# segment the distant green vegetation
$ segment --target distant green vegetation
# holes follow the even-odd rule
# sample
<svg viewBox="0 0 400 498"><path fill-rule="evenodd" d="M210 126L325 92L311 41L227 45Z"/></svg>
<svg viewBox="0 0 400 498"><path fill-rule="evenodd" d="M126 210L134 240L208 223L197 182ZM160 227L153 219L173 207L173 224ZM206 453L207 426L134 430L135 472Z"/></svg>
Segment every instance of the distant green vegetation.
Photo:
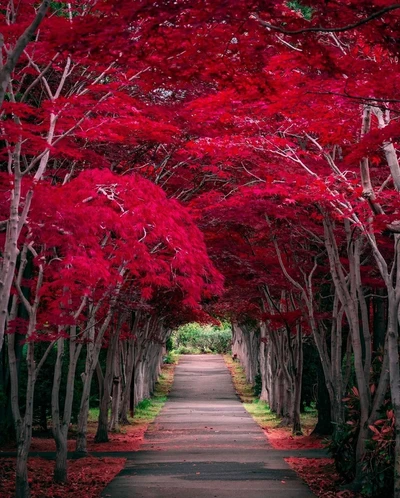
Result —
<svg viewBox="0 0 400 498"><path fill-rule="evenodd" d="M231 348L231 343L232 337L230 325L224 322L221 326L201 325L197 323L191 323L183 326L178 329L173 333L171 338L172 342L172 350L180 354L220 353L227 353Z"/></svg>

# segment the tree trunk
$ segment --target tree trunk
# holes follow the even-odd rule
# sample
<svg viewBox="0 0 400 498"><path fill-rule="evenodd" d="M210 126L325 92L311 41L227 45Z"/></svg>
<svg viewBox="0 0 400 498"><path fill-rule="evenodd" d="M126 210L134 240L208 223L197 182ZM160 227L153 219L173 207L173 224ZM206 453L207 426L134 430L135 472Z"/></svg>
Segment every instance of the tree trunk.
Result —
<svg viewBox="0 0 400 498"><path fill-rule="evenodd" d="M88 330L88 337L89 341L87 345L87 354L86 358L85 371L82 375L83 385L77 428L76 454L87 454L87 427L89 408L89 402L92 378L95 371L103 341L104 335L109 325L113 315L114 307L120 288L118 285L116 293L109 305L107 314L99 330L95 333L96 313L101 303L91 309ZM121 277L124 273L123 268L121 270Z"/></svg>
<svg viewBox="0 0 400 498"><path fill-rule="evenodd" d="M75 376L78 359L82 348L82 343L76 343L77 335L76 326L70 326L69 347L69 360L66 389L63 414L62 419L60 413L60 389L62 373L62 366L64 358L64 353L65 339L61 336L57 343L57 357L54 374L52 394L52 428L53 434L56 444L56 462L54 474L54 478L55 482L63 483L67 482L68 477L67 458L67 443L69 426L71 419L74 394ZM85 298L82 302L82 308L85 304ZM81 310L76 313L79 315Z"/></svg>
<svg viewBox="0 0 400 498"><path fill-rule="evenodd" d="M267 328L265 324L261 323L260 326L260 338L259 359L261 382L261 387L260 400L269 403L269 388L268 384L269 382L269 364L270 360L269 355L269 347L267 333Z"/></svg>
<svg viewBox="0 0 400 498"><path fill-rule="evenodd" d="M374 311L373 318L373 347L375 354L384 347L385 338L387 327L387 294L385 289L377 289L374 291L373 304Z"/></svg>
<svg viewBox="0 0 400 498"><path fill-rule="evenodd" d="M68 473L67 475L68 470L67 461L67 437L62 437L65 435L60 435L62 436L56 437L56 456L54 474L54 481L58 483L66 483L68 479Z"/></svg>
<svg viewBox="0 0 400 498"><path fill-rule="evenodd" d="M87 426L89 410L89 401L92 377L93 377L94 368L90 365L86 372L82 375L83 379L83 388L82 392L80 408L78 417L76 447L75 452L78 454L87 455Z"/></svg>
<svg viewBox="0 0 400 498"><path fill-rule="evenodd" d="M259 339L258 330L254 326L243 324L234 323L232 324L233 330L233 340L232 353L237 355L237 357L243 367L246 374L247 383L254 384L256 376L259 370Z"/></svg>
<svg viewBox="0 0 400 498"><path fill-rule="evenodd" d="M95 440L96 443L107 442L109 441L108 434L108 416L110 403L111 389L113 378L113 364L117 338L113 335L107 351L106 368L104 378L102 373L100 364L98 363L96 367L99 378L101 378L102 389L100 401L98 424Z"/></svg>
<svg viewBox="0 0 400 498"><path fill-rule="evenodd" d="M18 253L18 242L19 234L18 227L20 219L19 212L21 197L22 178L20 171L16 171L14 177L14 184L12 194L10 209L10 215L7 227L6 239L4 249L0 275L0 352L3 346L4 335L7 324L8 309L12 284L15 274L16 264ZM21 152L17 149L16 154Z"/></svg>
<svg viewBox="0 0 400 498"><path fill-rule="evenodd" d="M133 412L134 408L133 403L133 391L132 387L134 382L133 380L134 374L134 359L135 343L135 339L133 338L129 338L127 346L128 350L127 354L126 371L125 369L126 382L122 393L122 397L120 411L120 422L122 425L126 425L130 423L128 419L128 411L131 411L131 417L133 417Z"/></svg>
<svg viewBox="0 0 400 498"><path fill-rule="evenodd" d="M395 447L395 451L394 474L394 493L393 498L400 498L400 423L396 422L396 428Z"/></svg>
<svg viewBox="0 0 400 498"><path fill-rule="evenodd" d="M109 367L111 352L110 346L107 352L106 372L104 377L102 373L100 364L98 363L96 367L96 370L99 381L99 385L100 398L99 411L97 431L96 430L95 441L96 443L109 442L108 433L108 415L110 399L110 390L109 386L110 378L110 367Z"/></svg>
<svg viewBox="0 0 400 498"><path fill-rule="evenodd" d="M52 430L56 445L56 463L54 473L54 482L65 483L67 480L67 443L66 438L63 437L62 429L60 425L59 393L61 381L65 339L62 336L57 342L57 357L54 372L52 395Z"/></svg>
<svg viewBox="0 0 400 498"><path fill-rule="evenodd" d="M318 357L317 374L317 406L318 418L316 426L311 434L320 435L331 435L334 429L331 418L331 413L332 413L329 393L326 387L326 382L324 377L324 373L320 362L322 361Z"/></svg>
<svg viewBox="0 0 400 498"><path fill-rule="evenodd" d="M387 334L388 340L388 351L390 379L390 386L392 402L392 407L394 412L396 433L395 446L394 479L394 498L400 498L400 368L398 342L398 319L399 297L400 284L396 281L397 293L392 289L388 289L388 330ZM398 249L398 245L396 244L397 250L396 257L399 263L400 255ZM396 235L396 243L400 240L400 236ZM399 278L400 270L398 267L397 278Z"/></svg>
<svg viewBox="0 0 400 498"><path fill-rule="evenodd" d="M293 434L298 435L302 435L301 420L300 421L301 398L302 387L303 365L303 347L302 330L301 324L297 327L296 362L296 370L294 378L294 384L293 407Z"/></svg>
<svg viewBox="0 0 400 498"><path fill-rule="evenodd" d="M121 377L116 375L113 378L112 396L111 415L110 426L110 430L114 432L119 432L119 411L121 395Z"/></svg>
<svg viewBox="0 0 400 498"><path fill-rule="evenodd" d="M31 495L28 481L27 462L30 444L30 440L27 436L21 441L19 441L18 446L17 454L16 473L16 492L15 494L16 498L30 498Z"/></svg>
<svg viewBox="0 0 400 498"><path fill-rule="evenodd" d="M113 354L113 363L112 393L111 416L110 423L109 427L111 431L118 432L119 430L119 417L121 397L121 371L120 350L119 346L118 337L117 338L116 345Z"/></svg>

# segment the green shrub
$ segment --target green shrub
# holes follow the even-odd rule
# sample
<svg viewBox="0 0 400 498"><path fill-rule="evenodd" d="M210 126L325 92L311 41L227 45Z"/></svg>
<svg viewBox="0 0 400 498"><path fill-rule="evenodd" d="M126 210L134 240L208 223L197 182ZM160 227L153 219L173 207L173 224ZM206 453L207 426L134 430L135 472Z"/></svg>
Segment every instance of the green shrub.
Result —
<svg viewBox="0 0 400 498"><path fill-rule="evenodd" d="M313 11L312 7L307 6L302 4L302 3L297 0L292 0L294 1L289 1L288 0L287 5L289 8L294 10L301 14L306 20L310 21L312 18Z"/></svg>
<svg viewBox="0 0 400 498"><path fill-rule="evenodd" d="M147 398L146 398L141 401L140 401L136 407L136 410L142 410L144 411L148 409L151 405L151 400Z"/></svg>
<svg viewBox="0 0 400 498"><path fill-rule="evenodd" d="M163 358L163 363L166 364L175 364L177 361L177 356L178 356L175 352L171 351L169 351Z"/></svg>
<svg viewBox="0 0 400 498"><path fill-rule="evenodd" d="M262 378L260 373L258 373L255 377L254 385L253 388L254 394L256 397L260 397L262 389Z"/></svg>
<svg viewBox="0 0 400 498"><path fill-rule="evenodd" d="M191 348L186 346L179 346L173 351L178 354L195 354L199 353L199 351L195 351Z"/></svg>
<svg viewBox="0 0 400 498"><path fill-rule="evenodd" d="M172 337L169 337L166 342L166 351L168 352L172 351L174 347Z"/></svg>
<svg viewBox="0 0 400 498"><path fill-rule="evenodd" d="M367 453L363 462L364 482L362 491L365 496L374 497L385 497L390 496L394 483L394 475L393 471L395 459L395 420L393 410L383 410L380 418L370 428L373 435L366 443Z"/></svg>
<svg viewBox="0 0 400 498"><path fill-rule="evenodd" d="M355 454L356 445L358 433L359 432L358 427L350 423L338 425L327 445L329 451L334 459L336 469L341 477L343 477L348 483L354 478L356 465Z"/></svg>
<svg viewBox="0 0 400 498"><path fill-rule="evenodd" d="M184 354L213 353L226 353L230 350L232 337L230 328L226 323L219 327L209 325L205 326L195 323L191 323L181 327L173 333L172 338L174 349L177 353Z"/></svg>
<svg viewBox="0 0 400 498"><path fill-rule="evenodd" d="M362 495L377 498L383 498L391 495L391 491L393 487L394 452L395 440L395 420L389 397L387 397L380 411L381 416L374 424L369 426L372 436L366 440L366 452L362 464L363 472ZM329 443L328 448L334 459L336 468L340 475L350 482L355 476L356 461L355 457L357 441L359 432L360 410L359 393L356 387L353 387L345 399L346 407L346 422L336 428Z"/></svg>

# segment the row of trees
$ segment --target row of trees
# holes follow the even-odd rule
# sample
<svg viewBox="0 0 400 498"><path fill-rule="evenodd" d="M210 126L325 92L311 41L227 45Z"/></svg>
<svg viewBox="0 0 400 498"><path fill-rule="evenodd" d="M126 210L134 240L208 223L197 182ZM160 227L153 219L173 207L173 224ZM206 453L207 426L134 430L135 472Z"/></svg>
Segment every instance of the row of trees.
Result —
<svg viewBox="0 0 400 498"><path fill-rule="evenodd" d="M298 431L304 342L313 340L320 356L336 437L345 425L352 429L355 483L361 482L371 437L377 442L395 439L394 496L400 497L400 376L398 348L399 283L398 244L398 196L400 172L396 149L399 137L397 88L399 84L398 51L399 6L386 0L326 2L322 0L265 2L242 0L236 2L203 0L189 6L185 1L139 2L44 2L2 1L3 30L1 80L2 199L1 204L0 335L3 389L12 404L19 443L18 496L27 496L26 462L35 379L47 356L37 359L33 350L38 340L48 342L48 352L57 350L53 399L53 427L62 448L68 411L61 417L60 380L62 358L68 358L70 380L74 379L74 362L82 350L86 352L77 448L84 451L89 389L96 368L103 390L99 441L104 435L110 389L116 389L113 423L126 416L127 406L147 393L158 367L160 345L174 326L205 317L206 312L234 322L234 349L244 360L251 381L259 368L263 382L262 397ZM18 409L18 363L26 357L28 369L25 411ZM102 346L108 347L107 372L99 372L98 359ZM222 274L226 280L224 297L215 302L222 286Z"/></svg>

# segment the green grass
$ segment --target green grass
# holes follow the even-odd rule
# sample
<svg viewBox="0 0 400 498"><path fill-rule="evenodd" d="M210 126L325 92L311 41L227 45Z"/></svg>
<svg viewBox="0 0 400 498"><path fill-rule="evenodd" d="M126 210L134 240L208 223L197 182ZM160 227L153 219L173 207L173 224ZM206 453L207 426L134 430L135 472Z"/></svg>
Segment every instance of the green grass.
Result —
<svg viewBox="0 0 400 498"><path fill-rule="evenodd" d="M142 400L136 407L133 419L131 419L132 423L148 423L152 422L161 410L167 400L167 398L172 386L174 375L174 370L175 364L165 364L162 368L162 372L156 384L152 398Z"/></svg>
<svg viewBox="0 0 400 498"><path fill-rule="evenodd" d="M89 409L88 422L96 422L98 421L99 413L99 408L91 408Z"/></svg>
<svg viewBox="0 0 400 498"><path fill-rule="evenodd" d="M142 400L137 406L135 410L135 414L134 419L138 422L147 422L152 421L156 417L167 400L167 396L154 396L153 398L147 399Z"/></svg>
<svg viewBox="0 0 400 498"><path fill-rule="evenodd" d="M281 422L281 418L279 417L271 411L267 403L258 399L254 399L251 403L244 403L245 409L250 413L260 426L270 428L277 428ZM316 424L318 416L318 413L314 405L313 407L306 407L305 412L300 414L301 424L303 431L306 433L313 430Z"/></svg>
<svg viewBox="0 0 400 498"><path fill-rule="evenodd" d="M172 350L167 353L163 360L164 362L164 364L175 364L178 362L180 354L179 353L179 352Z"/></svg>
<svg viewBox="0 0 400 498"><path fill-rule="evenodd" d="M305 407L305 412L300 414L301 422L303 430L308 431L312 431L315 427L317 423L318 419L318 412L316 408L315 404L314 402L312 407Z"/></svg>
<svg viewBox="0 0 400 498"><path fill-rule="evenodd" d="M272 413L267 403L258 399L255 399L251 402L243 403L243 405L246 410L256 421L259 425L263 427L274 428L278 426L282 419L276 415L277 414Z"/></svg>

